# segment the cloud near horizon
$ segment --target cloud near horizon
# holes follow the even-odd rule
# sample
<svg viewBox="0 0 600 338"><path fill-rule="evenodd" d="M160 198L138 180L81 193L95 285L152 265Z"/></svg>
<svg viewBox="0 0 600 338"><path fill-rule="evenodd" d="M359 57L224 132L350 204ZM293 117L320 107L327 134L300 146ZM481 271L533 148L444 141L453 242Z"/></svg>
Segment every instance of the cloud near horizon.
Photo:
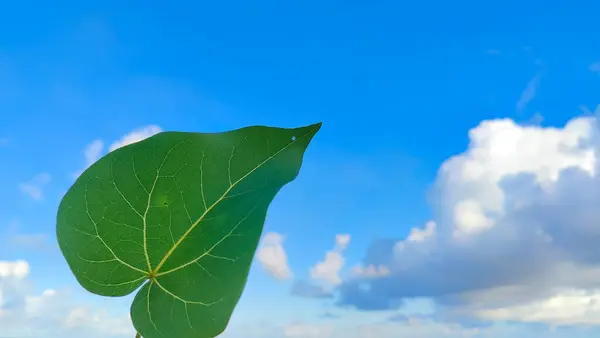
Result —
<svg viewBox="0 0 600 338"><path fill-rule="evenodd" d="M518 125L509 119L483 121L469 132L470 144L465 152L447 159L440 167L434 187L436 216L421 228L412 228L406 237L373 240L363 259L346 270L347 260L343 255L351 240L351 234L336 234L333 248L308 270L308 279L296 278L289 265L284 247L284 236L274 232L264 234L256 256L265 271L277 279L293 281L291 293L297 296L335 300L337 307L352 308L363 312L398 310L413 299L428 299L435 303L435 312L420 319L430 321L427 327L455 327L462 333L473 333L466 324L481 327L493 322L518 322L557 325L600 325L600 252L596 244L600 239L600 232L596 220L600 218L600 182L597 174L600 164L597 160L600 151L599 122L595 117L572 118L563 128ZM114 330L110 334L120 335L131 328L127 317L112 317L98 309L84 308L68 303L68 307L54 308L56 296L67 297L57 290L47 290L33 297L26 281L29 271L21 262L3 262L0 266L0 308L4 319L26 314L28 321L38 317L31 307L56 311L55 322L46 324L56 330L88 330L95 327L94 320L114 321ZM291 338L302 334L322 337L340 335L333 326L307 326L291 324L279 329ZM110 151L160 132L159 127L138 129L111 144ZM83 152L89 166L100 157L104 148L103 140L95 140ZM387 325L397 330L397 316L388 318ZM414 322L415 318L407 316L404 325ZM6 294L14 300L7 304Z"/></svg>
<svg viewBox="0 0 600 338"><path fill-rule="evenodd" d="M428 222L424 229L413 229L406 240L390 239L374 240L361 263L365 267L370 267L371 274L355 274L340 285L338 305L365 310L380 310L400 308L406 299L431 298L437 305L437 316L459 320L502 321L538 323L553 325L600 325L600 233L600 179L598 175L600 149L598 120L592 116L571 119L564 128L521 126L508 119L484 121L469 132L470 144L466 151L445 161L439 169L434 191L439 205L434 206L437 211L435 222Z"/></svg>
<svg viewBox="0 0 600 338"><path fill-rule="evenodd" d="M0 325L3 335L11 336L54 337L73 337L106 338L134 336L135 332L133 328L128 314L118 315L111 314L104 308L85 305L75 300L67 290L45 289L38 294L33 293L34 286L30 278L31 267L26 260L6 261L0 261Z"/></svg>

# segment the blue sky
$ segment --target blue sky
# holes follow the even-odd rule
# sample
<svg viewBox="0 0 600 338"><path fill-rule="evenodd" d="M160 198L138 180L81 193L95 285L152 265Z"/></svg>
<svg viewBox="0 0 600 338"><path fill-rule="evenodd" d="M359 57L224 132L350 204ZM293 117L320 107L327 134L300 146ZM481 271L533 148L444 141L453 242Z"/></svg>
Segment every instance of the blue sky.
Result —
<svg viewBox="0 0 600 338"><path fill-rule="evenodd" d="M55 216L60 198L86 166L86 149L92 160L127 135L145 136L151 130L223 131L249 125L294 127L322 121L324 125L308 150L300 176L282 190L270 207L263 240L243 297L224 337L281 337L427 337L473 335L477 337L593 337L600 322L600 253L594 245L598 229L595 207L600 200L595 158L599 148L595 107L600 103L600 53L595 2L555 6L539 1L468 2L409 4L387 1L306 1L296 3L269 1L223 1L207 4L128 1L42 3L35 1L13 2L0 13L0 157L3 164L0 184L0 335L59 337L85 332L89 335L129 337L127 314L131 298L105 300L85 293L74 280L55 243ZM30 272L18 274L18 260L26 261ZM39 309L53 312L51 318L40 319ZM108 326L125 329L102 332Z"/></svg>

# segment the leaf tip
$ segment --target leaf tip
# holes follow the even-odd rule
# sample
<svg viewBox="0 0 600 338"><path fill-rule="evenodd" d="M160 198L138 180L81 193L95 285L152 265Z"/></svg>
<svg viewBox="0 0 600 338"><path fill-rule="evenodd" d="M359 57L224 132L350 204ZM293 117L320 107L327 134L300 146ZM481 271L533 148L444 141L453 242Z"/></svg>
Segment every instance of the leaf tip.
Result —
<svg viewBox="0 0 600 338"><path fill-rule="evenodd" d="M306 136L306 142L307 146L313 138L318 132L322 126L322 122L318 122L307 126L296 129L298 131L302 134Z"/></svg>
<svg viewBox="0 0 600 338"><path fill-rule="evenodd" d="M309 131L314 135L319 131L322 125L322 122L318 122L308 126Z"/></svg>

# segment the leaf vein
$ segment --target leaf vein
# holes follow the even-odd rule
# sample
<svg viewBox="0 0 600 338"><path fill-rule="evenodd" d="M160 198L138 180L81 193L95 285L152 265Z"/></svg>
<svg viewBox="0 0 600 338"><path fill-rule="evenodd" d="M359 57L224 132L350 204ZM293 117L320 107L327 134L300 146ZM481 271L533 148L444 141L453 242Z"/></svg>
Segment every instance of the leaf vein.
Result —
<svg viewBox="0 0 600 338"><path fill-rule="evenodd" d="M164 335L157 327L152 318L152 315L150 307L150 296L151 288L153 284L153 283L152 279L149 284L149 285L146 298L147 302L147 310L149 318L150 323L151 323L157 332L164 336Z"/></svg>
<svg viewBox="0 0 600 338"><path fill-rule="evenodd" d="M164 287L156 278L154 282L157 286L170 296L180 301L185 304L198 305L208 307L218 303L225 299L224 298L224 297L216 301L208 303L197 301L192 301L184 299L178 296Z"/></svg>
<svg viewBox="0 0 600 338"><path fill-rule="evenodd" d="M152 186L150 191L148 195L147 203L144 214L142 217L143 223L143 248L148 268L149 273L152 269L149 257L147 245L147 215L149 211L153 194L157 183L160 176L160 172L170 155L173 150L177 148L180 144L186 143L186 141L180 141L169 149L165 155L160 165L156 171L156 175Z"/></svg>
<svg viewBox="0 0 600 338"><path fill-rule="evenodd" d="M154 272L157 273L166 261L174 251L193 230L216 205L222 201L233 188L247 177L260 168L266 163L294 144L300 139L305 137L313 132L313 130L311 130L296 139L296 142L291 142L286 145L272 155L269 156L254 168L233 183L211 206L204 211L204 212L180 238L171 248L159 263Z"/></svg>
<svg viewBox="0 0 600 338"><path fill-rule="evenodd" d="M184 268L189 265L197 262L206 256L209 256L215 258L221 258L226 259L231 261L235 261L235 259L229 259L218 256L211 255L211 252L219 245L228 238L233 235L233 232L253 213L263 200L265 198L260 198L254 206L234 227L224 236L211 247L206 251L198 257L188 262L177 267L161 273L156 273L156 277L168 274Z"/></svg>
<svg viewBox="0 0 600 338"><path fill-rule="evenodd" d="M134 175L136 179L139 184L148 195L149 193L149 192L141 181L139 177L138 173L136 169L135 162L135 157L133 153L132 154L132 163Z"/></svg>
<svg viewBox="0 0 600 338"><path fill-rule="evenodd" d="M92 279L85 274L82 275L90 282L97 285L104 287L111 287L127 285L131 284L135 284L135 283L140 281L146 279L146 276L141 277L130 281L128 281L117 283L106 284L98 282Z"/></svg>
<svg viewBox="0 0 600 338"><path fill-rule="evenodd" d="M84 191L84 195L86 214L87 216L94 226L96 233L95 237L96 236L101 242L109 251L117 261L118 261L122 264L136 271L146 274L148 272L146 272L127 263L118 257L115 252L111 249L100 235L99 235L97 223L94 221L89 211L89 208L87 196L88 191L87 186L87 182Z"/></svg>
<svg viewBox="0 0 600 338"><path fill-rule="evenodd" d="M207 210L208 206L207 207L205 196L204 181L203 176L204 178L204 170L203 168L206 151L207 150L210 143L211 142L207 142L204 149L203 149L200 166L200 190L203 203L205 211Z"/></svg>

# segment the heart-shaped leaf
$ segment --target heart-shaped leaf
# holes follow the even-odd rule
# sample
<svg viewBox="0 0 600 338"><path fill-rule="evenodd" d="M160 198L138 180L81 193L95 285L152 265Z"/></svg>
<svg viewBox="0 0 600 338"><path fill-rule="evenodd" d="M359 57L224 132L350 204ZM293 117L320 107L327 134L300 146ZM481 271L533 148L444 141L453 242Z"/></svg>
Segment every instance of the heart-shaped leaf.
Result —
<svg viewBox="0 0 600 338"><path fill-rule="evenodd" d="M57 217L57 237L60 248L78 282L91 293L106 296L124 296L139 288L131 307L131 317L135 328L144 338L212 338L224 331L244 288L252 261L262 230L268 207L279 190L298 176L305 150L320 127L320 123L300 128L290 129L256 126L220 133L162 132L142 141L116 150L103 157L80 176L61 201Z"/></svg>

